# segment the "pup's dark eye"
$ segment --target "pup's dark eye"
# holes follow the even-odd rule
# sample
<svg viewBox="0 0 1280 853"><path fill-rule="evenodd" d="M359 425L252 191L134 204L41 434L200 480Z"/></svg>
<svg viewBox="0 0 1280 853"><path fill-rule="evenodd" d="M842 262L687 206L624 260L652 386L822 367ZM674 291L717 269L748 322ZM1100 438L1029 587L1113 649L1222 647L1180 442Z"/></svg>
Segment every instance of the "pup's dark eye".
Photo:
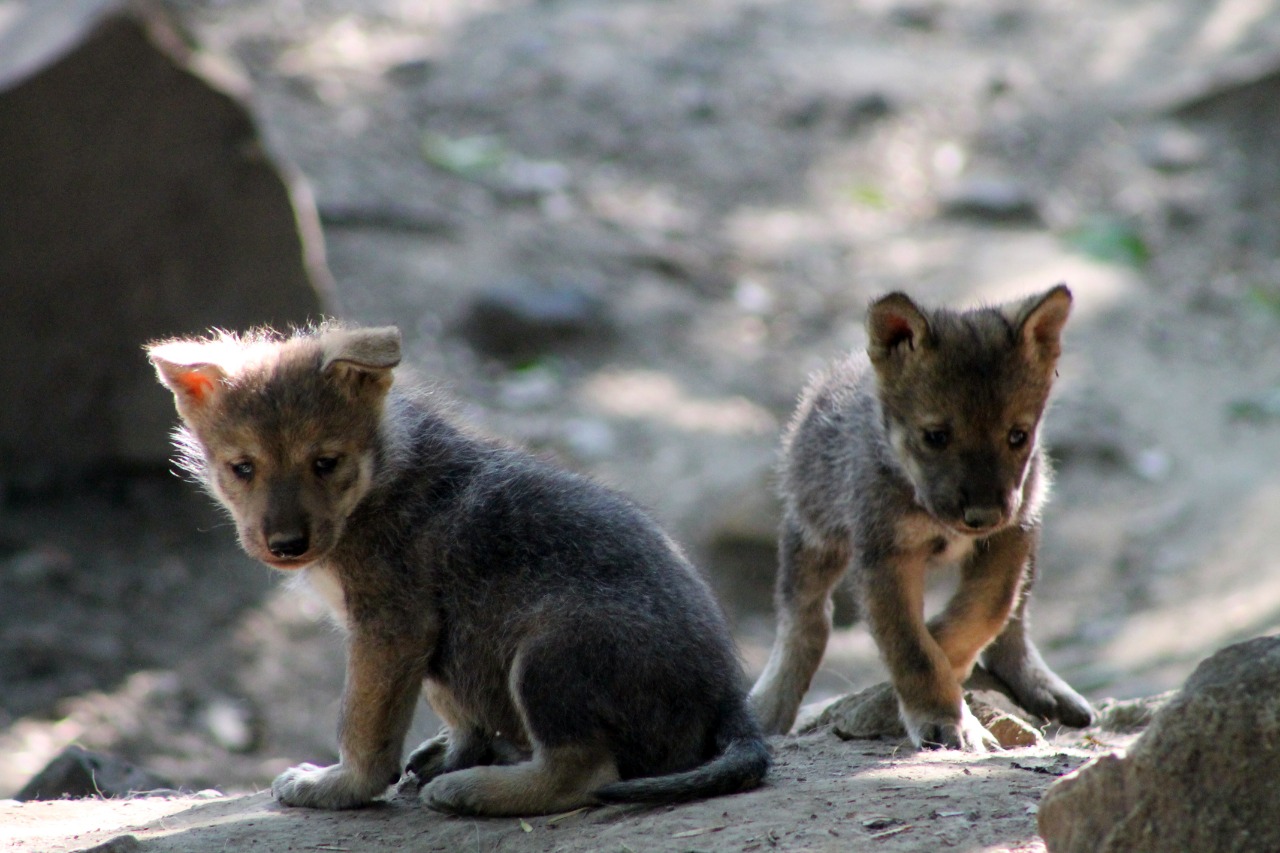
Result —
<svg viewBox="0 0 1280 853"><path fill-rule="evenodd" d="M1028 432L1018 428L1014 428L1009 431L1007 439L1008 443L1011 448L1019 448L1026 444L1028 437Z"/></svg>
<svg viewBox="0 0 1280 853"><path fill-rule="evenodd" d="M229 464L229 468L234 476L239 479L246 482L252 479L254 472L254 466L251 460L240 460Z"/></svg>
<svg viewBox="0 0 1280 853"><path fill-rule="evenodd" d="M940 428L938 429L925 429L922 433L922 438L926 446L936 450L944 449L949 445L951 438L951 434L948 428Z"/></svg>
<svg viewBox="0 0 1280 853"><path fill-rule="evenodd" d="M316 475L320 477L324 477L334 472L339 464L340 457L336 456L322 456L316 458L313 462L313 470Z"/></svg>

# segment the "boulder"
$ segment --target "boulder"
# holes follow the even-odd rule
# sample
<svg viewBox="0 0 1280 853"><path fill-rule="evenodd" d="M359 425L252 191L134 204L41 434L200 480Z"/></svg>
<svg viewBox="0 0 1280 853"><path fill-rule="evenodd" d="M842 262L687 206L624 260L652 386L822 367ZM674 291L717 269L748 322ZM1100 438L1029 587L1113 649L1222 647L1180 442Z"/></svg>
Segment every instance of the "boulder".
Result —
<svg viewBox="0 0 1280 853"><path fill-rule="evenodd" d="M471 346L479 352L514 363L526 362L565 346L607 342L613 334L613 325L604 301L587 287L571 284L550 284L529 278L492 286L475 295L462 319L460 331Z"/></svg>
<svg viewBox="0 0 1280 853"><path fill-rule="evenodd" d="M173 785L165 779L115 756L87 750L74 745L66 748L28 782L14 798L19 801L52 800L64 798L107 797L124 797L144 792L160 790L172 791Z"/></svg>
<svg viewBox="0 0 1280 853"><path fill-rule="evenodd" d="M295 180L268 156L231 76L217 70L154 4L71 0L57 3L20 3L0 17L0 196L5 218L0 233L0 383L0 488L42 490L99 471L164 463L173 405L156 382L140 348L148 339L225 327L302 322L321 312L328 286L316 214Z"/></svg>
<svg viewBox="0 0 1280 853"><path fill-rule="evenodd" d="M1039 200L1028 186L1013 178L977 176L963 179L943 193L941 200L941 208L944 215L954 218L973 219L993 223L1035 225L1041 224Z"/></svg>
<svg viewBox="0 0 1280 853"><path fill-rule="evenodd" d="M1101 756L1055 783L1044 795L1038 813L1039 829L1051 853L1109 853L1182 850L1203 853L1280 850L1280 637L1266 637L1227 647L1199 665L1182 689L1157 712L1148 729L1125 751Z"/></svg>
<svg viewBox="0 0 1280 853"><path fill-rule="evenodd" d="M801 734L829 727L842 740L879 739L904 740L908 736L900 718L897 695L890 683L884 682L837 699L818 708L802 708L797 728ZM979 668L968 684L965 699L973 713L995 738L1002 749L1043 746L1045 741L1037 726L1042 722L1018 708L1001 691L1002 686Z"/></svg>

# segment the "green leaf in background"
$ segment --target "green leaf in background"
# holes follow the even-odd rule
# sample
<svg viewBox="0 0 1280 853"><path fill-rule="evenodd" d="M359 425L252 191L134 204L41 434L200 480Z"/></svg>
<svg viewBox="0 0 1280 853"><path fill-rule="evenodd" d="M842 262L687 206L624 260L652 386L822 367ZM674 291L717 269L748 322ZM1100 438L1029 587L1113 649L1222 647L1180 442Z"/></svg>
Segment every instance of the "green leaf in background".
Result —
<svg viewBox="0 0 1280 853"><path fill-rule="evenodd" d="M1249 288L1246 293L1247 303L1255 309L1273 319L1280 319L1280 289L1258 285Z"/></svg>
<svg viewBox="0 0 1280 853"><path fill-rule="evenodd" d="M1235 400L1228 404L1228 414L1232 420L1260 423L1274 422L1280 420L1280 388L1274 388L1253 395Z"/></svg>
<svg viewBox="0 0 1280 853"><path fill-rule="evenodd" d="M848 190L848 197L854 202L860 205L878 210L885 210L888 206L888 199L883 190L874 185L866 183L852 185Z"/></svg>
<svg viewBox="0 0 1280 853"><path fill-rule="evenodd" d="M472 180L481 179L496 174L508 161L510 152L498 137L484 135L461 137L456 138L433 132L428 132L423 135L421 146L422 156L430 164L444 170Z"/></svg>
<svg viewBox="0 0 1280 853"><path fill-rule="evenodd" d="M1105 216L1096 216L1088 219L1064 236L1065 242L1073 249L1099 261L1138 267L1145 265L1150 260L1150 250L1134 225L1118 218Z"/></svg>

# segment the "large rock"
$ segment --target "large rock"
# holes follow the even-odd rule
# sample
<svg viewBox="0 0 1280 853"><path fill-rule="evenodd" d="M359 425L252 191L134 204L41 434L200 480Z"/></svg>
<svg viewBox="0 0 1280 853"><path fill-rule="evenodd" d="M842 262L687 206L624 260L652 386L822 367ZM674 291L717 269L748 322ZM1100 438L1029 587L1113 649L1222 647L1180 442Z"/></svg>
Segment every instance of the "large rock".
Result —
<svg viewBox="0 0 1280 853"><path fill-rule="evenodd" d="M470 344L480 352L513 362L528 361L566 344L605 343L613 334L612 322L606 311L605 302L586 287L571 285L552 285L534 280L519 280L491 287L476 295L461 323L461 331Z"/></svg>
<svg viewBox="0 0 1280 853"><path fill-rule="evenodd" d="M844 740L865 739L881 739L906 740L907 734L900 717L897 694L890 683L884 682L837 699L821 706L807 706L801 709L797 730L803 734L830 726L833 733ZM1004 749L1045 745L1045 740L1038 728L1045 722L1018 707L1007 693L1006 687L978 665L966 686L966 701L973 713Z"/></svg>
<svg viewBox="0 0 1280 853"><path fill-rule="evenodd" d="M100 0L8 3L0 20L0 386L0 487L42 488L98 470L163 462L172 418L171 403L152 377L140 348L150 338L222 327L303 322L323 308L315 286L328 287L316 215L264 151L249 112L210 65L155 7Z"/></svg>
<svg viewBox="0 0 1280 853"><path fill-rule="evenodd" d="M1199 665L1181 691L1157 713L1148 730L1124 753L1104 755L1057 782L1045 793L1038 814L1039 829L1052 853L1133 853L1137 851L1194 851L1202 853L1280 850L1280 638L1268 637L1228 647Z"/></svg>
<svg viewBox="0 0 1280 853"><path fill-rule="evenodd" d="M115 756L87 750L74 745L68 747L37 774L13 798L21 801L92 797L125 797L144 792L173 789L172 783L153 773Z"/></svg>

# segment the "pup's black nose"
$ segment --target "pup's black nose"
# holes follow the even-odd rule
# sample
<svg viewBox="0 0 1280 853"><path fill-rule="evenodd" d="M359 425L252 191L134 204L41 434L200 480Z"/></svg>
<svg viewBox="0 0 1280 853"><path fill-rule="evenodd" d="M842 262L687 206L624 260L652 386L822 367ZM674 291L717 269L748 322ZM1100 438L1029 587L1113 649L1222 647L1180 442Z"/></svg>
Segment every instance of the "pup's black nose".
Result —
<svg viewBox="0 0 1280 853"><path fill-rule="evenodd" d="M290 532L286 533L272 534L268 539L268 549L273 556L281 559L296 558L306 553L309 548L309 539L305 533Z"/></svg>
<svg viewBox="0 0 1280 853"><path fill-rule="evenodd" d="M979 530L995 526L1002 520L1003 513L999 507L965 507L963 517L965 523L970 529Z"/></svg>

